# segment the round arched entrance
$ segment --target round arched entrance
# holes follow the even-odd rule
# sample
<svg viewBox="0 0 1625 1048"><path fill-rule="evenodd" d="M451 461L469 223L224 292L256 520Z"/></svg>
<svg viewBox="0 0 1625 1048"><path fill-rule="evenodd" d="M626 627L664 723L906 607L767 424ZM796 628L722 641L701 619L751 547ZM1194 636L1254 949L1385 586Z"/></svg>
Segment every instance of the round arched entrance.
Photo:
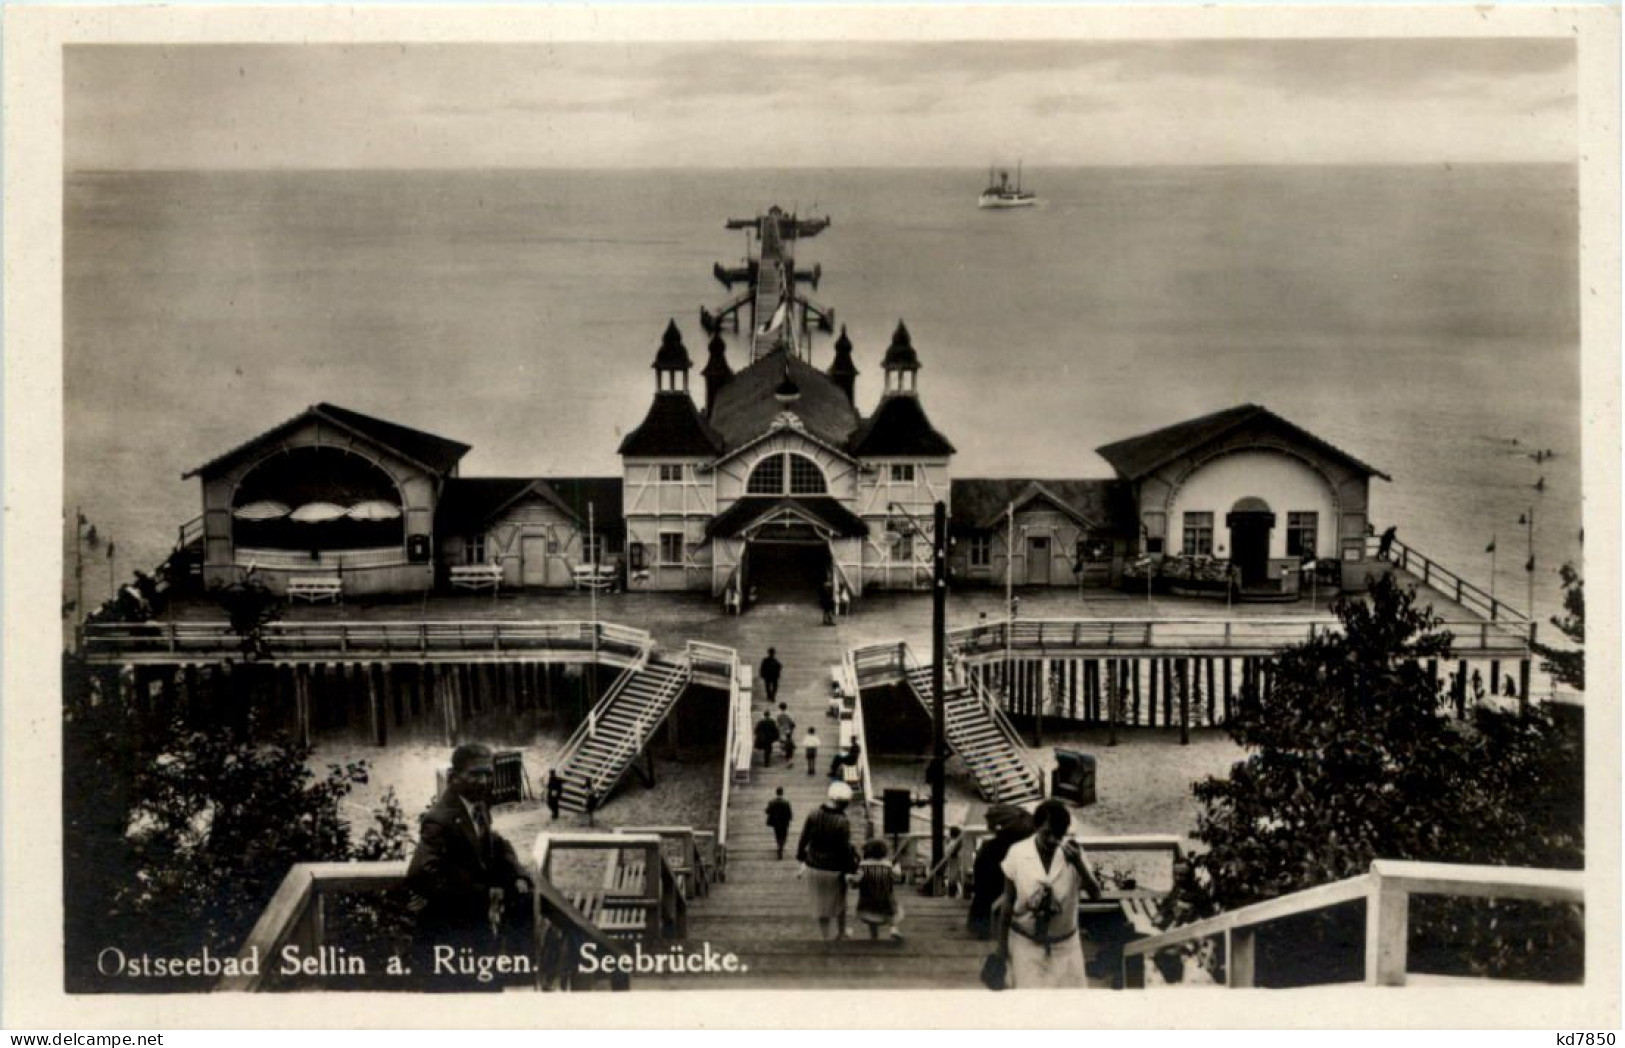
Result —
<svg viewBox="0 0 1625 1048"><path fill-rule="evenodd" d="M1236 501L1225 518L1230 534L1231 560L1240 573L1242 587L1259 586L1268 579L1269 571L1270 537L1276 521L1275 514L1267 502L1255 496L1247 496Z"/></svg>

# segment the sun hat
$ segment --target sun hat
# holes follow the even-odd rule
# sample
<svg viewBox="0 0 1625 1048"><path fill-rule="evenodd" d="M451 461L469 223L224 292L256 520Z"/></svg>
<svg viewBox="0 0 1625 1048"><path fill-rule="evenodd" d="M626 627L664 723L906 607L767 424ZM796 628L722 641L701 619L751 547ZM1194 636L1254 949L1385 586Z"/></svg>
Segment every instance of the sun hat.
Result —
<svg viewBox="0 0 1625 1048"><path fill-rule="evenodd" d="M832 802L850 802L853 798L853 791L848 785L842 782L831 782L827 792L827 799Z"/></svg>

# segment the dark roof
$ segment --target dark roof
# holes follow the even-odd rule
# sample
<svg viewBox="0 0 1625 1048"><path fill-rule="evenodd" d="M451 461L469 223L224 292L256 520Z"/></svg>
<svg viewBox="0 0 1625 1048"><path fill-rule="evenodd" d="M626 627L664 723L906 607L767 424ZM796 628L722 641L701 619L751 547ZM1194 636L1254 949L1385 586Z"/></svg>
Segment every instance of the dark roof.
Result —
<svg viewBox="0 0 1625 1048"><path fill-rule="evenodd" d="M651 367L661 370L688 370L693 365L674 320L669 320L667 329L663 333L661 345Z"/></svg>
<svg viewBox="0 0 1625 1048"><path fill-rule="evenodd" d="M598 529L610 533L624 527L623 512L623 479L618 477L559 477L545 478L548 485L582 523L588 521L588 509L591 504L594 521Z"/></svg>
<svg viewBox="0 0 1625 1048"><path fill-rule="evenodd" d="M592 502L595 527L607 533L622 528L622 478L563 478L487 477L483 478L451 478L447 482L437 509L436 531L453 534L470 532L485 525L515 503L532 495L552 504L568 517L583 525L588 521L588 502Z"/></svg>
<svg viewBox="0 0 1625 1048"><path fill-rule="evenodd" d="M883 369L920 370L920 365L917 353L912 345L911 337L903 321L900 320L882 362Z"/></svg>
<svg viewBox="0 0 1625 1048"><path fill-rule="evenodd" d="M917 397L911 394L894 394L883 397L874 415L867 419L852 440L853 455L865 456L915 455L942 456L954 454L956 449L930 422Z"/></svg>
<svg viewBox="0 0 1625 1048"><path fill-rule="evenodd" d="M952 480L950 491L950 531L957 534L996 530L1010 502L1016 502L1018 511L1025 505L1040 499L1053 501L1073 516L1088 522L1109 534L1129 536L1138 532L1129 483L1117 479L965 478Z"/></svg>
<svg viewBox="0 0 1625 1048"><path fill-rule="evenodd" d="M722 435L725 450L733 451L767 432L776 416L788 411L800 418L808 432L837 448L845 446L850 435L858 428L859 416L842 389L829 377L798 358L781 351L774 352L741 370L719 391L710 413L710 424ZM773 392L784 380L786 362L792 380L801 394L791 405L780 404Z"/></svg>
<svg viewBox="0 0 1625 1048"><path fill-rule="evenodd" d="M829 496L802 496L780 497L747 496L738 500L726 511L709 522L705 531L708 537L733 537L762 517L785 508L795 508L832 529L839 537L864 537L869 533L866 524L838 500Z"/></svg>
<svg viewBox="0 0 1625 1048"><path fill-rule="evenodd" d="M236 458L239 454L292 428L314 416L363 436L434 473L448 474L471 448L471 446L324 402L312 406L295 416L183 475L184 479L213 470Z"/></svg>
<svg viewBox="0 0 1625 1048"><path fill-rule="evenodd" d="M843 324L839 335L834 345L835 356L827 372L833 378L848 377L855 376L859 374L852 357L852 344L847 334L846 326Z"/></svg>
<svg viewBox="0 0 1625 1048"><path fill-rule="evenodd" d="M712 457L722 449L722 440L715 430L703 420L688 393L680 391L663 391L657 393L643 421L622 440L618 453L624 456L649 456Z"/></svg>
<svg viewBox="0 0 1625 1048"><path fill-rule="evenodd" d="M1259 405L1244 404L1106 445L1095 450L1125 478L1135 480L1246 425L1271 426L1364 474L1390 479L1386 474L1308 432Z"/></svg>
<svg viewBox="0 0 1625 1048"><path fill-rule="evenodd" d="M479 528L505 508L542 484L537 478L511 477L490 477L486 478L451 478L446 483L436 510L436 530L443 533L463 533Z"/></svg>

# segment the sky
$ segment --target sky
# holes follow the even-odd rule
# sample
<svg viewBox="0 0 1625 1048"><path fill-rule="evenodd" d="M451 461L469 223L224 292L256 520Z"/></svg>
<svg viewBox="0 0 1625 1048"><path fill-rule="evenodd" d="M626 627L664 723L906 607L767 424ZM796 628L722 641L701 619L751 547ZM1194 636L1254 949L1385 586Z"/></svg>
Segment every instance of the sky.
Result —
<svg viewBox="0 0 1625 1048"><path fill-rule="evenodd" d="M396 45L77 45L66 49L66 161L69 169L566 168L978 166L1021 159L1032 167L1105 165L1573 162L1578 153L1575 46L1566 38L863 43L616 43Z"/></svg>

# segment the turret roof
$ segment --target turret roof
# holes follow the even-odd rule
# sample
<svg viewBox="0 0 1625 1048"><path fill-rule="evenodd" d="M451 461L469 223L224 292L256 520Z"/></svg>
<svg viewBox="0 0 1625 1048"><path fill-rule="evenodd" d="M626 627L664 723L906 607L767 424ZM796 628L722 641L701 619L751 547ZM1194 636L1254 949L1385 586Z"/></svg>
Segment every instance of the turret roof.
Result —
<svg viewBox="0 0 1625 1048"><path fill-rule="evenodd" d="M687 391L668 391L657 392L643 421L622 440L618 453L623 456L650 457L713 457L724 447L722 437L702 418Z"/></svg>
<svg viewBox="0 0 1625 1048"><path fill-rule="evenodd" d="M852 440L851 447L855 455L867 457L909 455L944 456L955 454L956 449L931 423L917 397L910 395L890 395L883 397L874 414L865 421Z"/></svg>
<svg viewBox="0 0 1625 1048"><path fill-rule="evenodd" d="M689 370L693 365L674 320L670 320L663 334L661 345L652 364L653 368L666 371L679 370Z"/></svg>
<svg viewBox="0 0 1625 1048"><path fill-rule="evenodd" d="M912 345L911 336L903 321L899 321L882 362L883 369L892 370L920 370L920 365L917 353Z"/></svg>

